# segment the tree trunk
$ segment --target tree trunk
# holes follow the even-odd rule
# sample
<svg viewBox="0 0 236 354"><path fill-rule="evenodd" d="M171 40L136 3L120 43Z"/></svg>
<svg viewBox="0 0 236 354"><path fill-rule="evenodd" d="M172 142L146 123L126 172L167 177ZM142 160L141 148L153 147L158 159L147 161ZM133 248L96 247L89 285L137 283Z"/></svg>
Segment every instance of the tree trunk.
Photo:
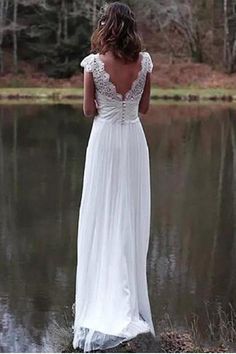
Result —
<svg viewBox="0 0 236 354"><path fill-rule="evenodd" d="M57 45L60 45L61 41L62 25L62 15L61 11L62 13L61 9L59 9L58 14L58 21L57 36Z"/></svg>
<svg viewBox="0 0 236 354"><path fill-rule="evenodd" d="M3 36L4 18L3 19L4 14L4 1L2 0L0 3L0 71L2 74L4 69L3 64L3 52L2 48Z"/></svg>
<svg viewBox="0 0 236 354"><path fill-rule="evenodd" d="M234 38L234 42L231 46L230 39L230 34L231 36L229 25L229 18L228 9L229 7L228 0L224 0L224 64L225 68L228 73L233 73L235 69L236 51L236 38Z"/></svg>
<svg viewBox="0 0 236 354"><path fill-rule="evenodd" d="M67 6L65 0L62 0L61 7L61 11L63 19L63 36L64 40L67 40L68 38L68 17Z"/></svg>
<svg viewBox="0 0 236 354"><path fill-rule="evenodd" d="M236 71L236 34L233 36L235 36L232 50L232 60L231 71L234 72Z"/></svg>
<svg viewBox="0 0 236 354"><path fill-rule="evenodd" d="M18 51L17 34L17 20L18 4L18 0L14 0L13 17L13 60L14 72L17 73L18 71Z"/></svg>
<svg viewBox="0 0 236 354"><path fill-rule="evenodd" d="M92 17L93 31L94 31L96 27L97 13L96 15L97 4L97 0L93 0L93 19Z"/></svg>
<svg viewBox="0 0 236 354"><path fill-rule="evenodd" d="M4 66L3 49L2 47L4 35L4 31L6 23L7 14L8 10L9 0L1 0L0 3L0 69L1 75L4 71Z"/></svg>

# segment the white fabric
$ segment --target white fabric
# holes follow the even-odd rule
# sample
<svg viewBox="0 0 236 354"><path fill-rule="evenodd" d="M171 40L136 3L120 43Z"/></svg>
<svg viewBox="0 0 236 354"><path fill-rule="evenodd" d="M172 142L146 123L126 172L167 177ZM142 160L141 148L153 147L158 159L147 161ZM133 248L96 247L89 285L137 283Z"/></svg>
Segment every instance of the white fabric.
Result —
<svg viewBox="0 0 236 354"><path fill-rule="evenodd" d="M142 51L142 68L130 91L123 97L116 92L115 86L111 83L98 54L91 54L84 58L81 63L85 70L93 73L99 110L94 119L87 147L83 183L83 188L79 212L78 227L76 289L75 300L75 319L72 327L74 335L73 344L74 349L79 347L86 352L94 350L111 348L144 332L150 332L155 336L150 307L148 292L146 270L146 260L149 242L150 220L150 185L149 152L147 143L138 113L138 106L144 87L147 73L152 71L153 65L149 53Z"/></svg>

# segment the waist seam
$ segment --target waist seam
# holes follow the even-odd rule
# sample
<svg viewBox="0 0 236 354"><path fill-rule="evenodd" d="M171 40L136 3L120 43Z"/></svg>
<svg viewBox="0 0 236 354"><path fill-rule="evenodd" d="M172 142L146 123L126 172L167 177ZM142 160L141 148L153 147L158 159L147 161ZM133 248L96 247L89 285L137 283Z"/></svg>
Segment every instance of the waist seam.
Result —
<svg viewBox="0 0 236 354"><path fill-rule="evenodd" d="M113 124L115 123L123 125L124 124L134 124L140 122L140 117L137 117L137 118L133 120L123 119L122 118L118 119L109 119L103 118L97 115L97 116L94 117L94 120L101 122Z"/></svg>

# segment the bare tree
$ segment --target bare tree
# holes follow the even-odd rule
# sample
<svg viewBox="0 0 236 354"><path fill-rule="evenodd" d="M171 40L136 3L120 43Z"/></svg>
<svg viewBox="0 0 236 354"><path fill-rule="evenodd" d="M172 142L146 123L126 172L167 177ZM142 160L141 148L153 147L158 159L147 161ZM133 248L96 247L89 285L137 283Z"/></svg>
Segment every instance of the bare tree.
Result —
<svg viewBox="0 0 236 354"><path fill-rule="evenodd" d="M6 29L12 32L13 48L13 64L14 72L17 73L18 71L18 32L27 27L18 23L18 9L19 5L30 6L37 4L42 1L40 0L28 0L27 2L24 0L9 0L12 2L13 10L13 16L11 24L8 25Z"/></svg>
<svg viewBox="0 0 236 354"><path fill-rule="evenodd" d="M1 0L0 3L0 70L2 74L4 70L3 51L2 46L3 42L4 34L6 30L6 23L8 8L9 4L9 0Z"/></svg>
<svg viewBox="0 0 236 354"><path fill-rule="evenodd" d="M224 0L224 63L227 73L231 73L235 71L236 57L236 33L230 29L229 22L232 16L230 10L232 6L229 6L229 2L228 0Z"/></svg>
<svg viewBox="0 0 236 354"><path fill-rule="evenodd" d="M67 4L65 0L62 0L62 5L63 19L64 27L63 25L63 30L64 40L67 40L68 38L68 8Z"/></svg>
<svg viewBox="0 0 236 354"><path fill-rule="evenodd" d="M18 51L17 34L17 23L18 5L18 0L14 0L13 7L13 32L12 30L13 38L13 56L14 70L16 74L18 70Z"/></svg>
<svg viewBox="0 0 236 354"><path fill-rule="evenodd" d="M93 30L94 30L96 26L96 22L97 16L96 17L97 13L96 14L97 6L97 0L93 0L93 8L92 12L93 10L92 22L93 26Z"/></svg>
<svg viewBox="0 0 236 354"><path fill-rule="evenodd" d="M199 3L193 0L147 0L141 8L140 1L136 0L135 5L139 12L140 16L145 17L151 24L155 28L161 31L166 42L168 43L172 53L176 55L174 46L170 43L172 43L169 33L170 26L174 26L183 37L188 46L191 57L198 62L202 62L202 51L201 38L202 34L200 30L198 12Z"/></svg>
<svg viewBox="0 0 236 354"><path fill-rule="evenodd" d="M90 22L92 24L93 30L95 29L97 21L99 15L102 10L101 7L105 4L104 0L73 0L73 6L72 15L75 16L81 16L87 18Z"/></svg>
<svg viewBox="0 0 236 354"><path fill-rule="evenodd" d="M184 2L178 4L175 0L175 7L170 8L169 12L171 15L171 20L181 32L186 40L187 44L188 44L191 56L194 60L198 62L202 62L202 53L201 38L199 24L199 20L197 16L197 10L194 5L192 0L185 0Z"/></svg>

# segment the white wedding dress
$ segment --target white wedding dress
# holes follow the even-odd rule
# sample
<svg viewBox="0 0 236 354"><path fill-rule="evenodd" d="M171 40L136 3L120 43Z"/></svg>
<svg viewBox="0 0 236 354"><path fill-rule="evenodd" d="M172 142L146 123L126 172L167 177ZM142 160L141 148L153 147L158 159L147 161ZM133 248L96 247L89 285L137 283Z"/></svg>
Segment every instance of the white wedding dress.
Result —
<svg viewBox="0 0 236 354"><path fill-rule="evenodd" d="M94 118L86 153L83 186L78 223L77 263L75 305L75 317L73 327L73 349L80 347L85 353L94 350L111 348L144 332L150 332L155 336L150 307L148 292L146 270L146 260L149 242L150 222L150 185L149 150L141 122L138 113L139 104L146 80L146 73L152 71L153 65L149 52L141 52L142 58L142 68L139 73L131 88L124 97L116 91L116 87L110 80L109 74L105 72L104 65L98 54L91 54L85 57L80 64L87 71L92 71L96 90L96 98L99 108L98 113Z"/></svg>

